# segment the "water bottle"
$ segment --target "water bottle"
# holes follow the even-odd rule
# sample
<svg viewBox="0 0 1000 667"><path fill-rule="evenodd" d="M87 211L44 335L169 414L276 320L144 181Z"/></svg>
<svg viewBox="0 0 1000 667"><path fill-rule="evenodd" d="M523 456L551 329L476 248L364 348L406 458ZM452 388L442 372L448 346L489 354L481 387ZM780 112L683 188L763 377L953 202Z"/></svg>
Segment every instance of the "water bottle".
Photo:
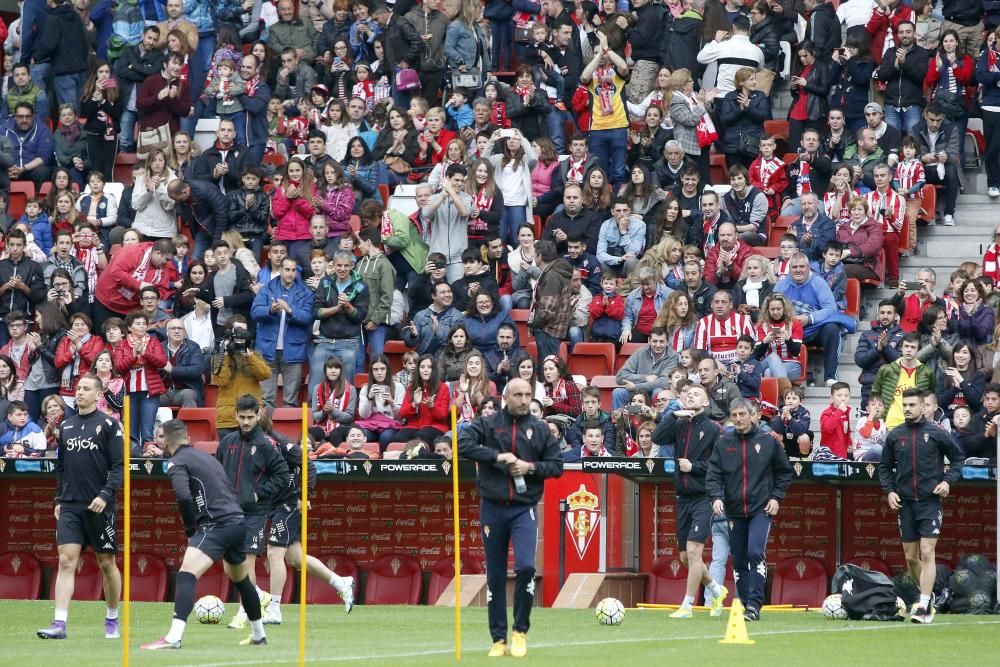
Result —
<svg viewBox="0 0 1000 667"><path fill-rule="evenodd" d="M518 494L522 494L526 492L526 485L525 480L523 475L514 475L513 477L514 485L515 489Z"/></svg>

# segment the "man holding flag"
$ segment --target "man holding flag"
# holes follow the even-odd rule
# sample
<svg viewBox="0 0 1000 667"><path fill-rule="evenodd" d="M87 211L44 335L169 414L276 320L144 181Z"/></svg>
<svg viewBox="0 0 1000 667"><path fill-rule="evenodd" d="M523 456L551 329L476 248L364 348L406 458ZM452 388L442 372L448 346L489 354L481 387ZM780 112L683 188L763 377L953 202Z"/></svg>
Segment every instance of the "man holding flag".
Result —
<svg viewBox="0 0 1000 667"><path fill-rule="evenodd" d="M493 415L476 417L459 435L458 456L477 461L477 489L481 499L481 527L486 559L489 625L493 643L489 657L501 657L507 654L507 630L506 597L508 550L512 541L515 555L514 624L510 653L513 657L523 657L527 650L526 634L529 628L535 585L535 554L537 539L537 504L542 495L545 478L562 475L563 461L559 446L545 423L528 413L533 389L525 380L515 379L509 382L504 390L505 407Z"/></svg>

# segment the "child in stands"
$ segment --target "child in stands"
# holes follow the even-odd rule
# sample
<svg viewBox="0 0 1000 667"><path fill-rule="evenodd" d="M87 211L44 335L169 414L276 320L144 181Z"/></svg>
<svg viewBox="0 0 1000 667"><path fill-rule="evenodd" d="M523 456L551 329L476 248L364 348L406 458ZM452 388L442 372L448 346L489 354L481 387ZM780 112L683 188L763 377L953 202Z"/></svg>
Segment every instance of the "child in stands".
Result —
<svg viewBox="0 0 1000 667"><path fill-rule="evenodd" d="M732 379L739 389L743 398L758 398L760 394L760 387L763 370L763 363L752 356L754 345L754 340L751 336L744 334L739 337L736 345L737 361L730 365L728 371Z"/></svg>
<svg viewBox="0 0 1000 667"><path fill-rule="evenodd" d="M821 445L814 456L814 460L847 460L853 452L853 445L851 439L851 425L849 404L851 396L850 386L843 382L837 382L831 386L831 404L823 413L821 417Z"/></svg>
<svg viewBox="0 0 1000 667"><path fill-rule="evenodd" d="M590 326L592 340L596 342L611 342L617 344L620 338L624 313L624 299L617 291L617 278L611 273L603 273L601 279L601 293L592 299L590 306Z"/></svg>
<svg viewBox="0 0 1000 667"><path fill-rule="evenodd" d="M775 434L781 439L787 455L791 458L807 458L811 452L812 448L813 432L809 429L811 418L809 411L802 405L805 398L805 392L800 387L791 387L784 394L782 407L779 413L770 420L770 425Z"/></svg>
<svg viewBox="0 0 1000 667"><path fill-rule="evenodd" d="M799 242L797 237L793 234L783 234L779 240L779 256L770 262L776 278L780 278L788 274L789 270L788 268L791 257L799 251Z"/></svg>
<svg viewBox="0 0 1000 667"><path fill-rule="evenodd" d="M824 250L822 263L813 261L810 269L827 283L840 309L844 310L846 306L847 275L842 260L845 244L839 241L830 240Z"/></svg>
<svg viewBox="0 0 1000 667"><path fill-rule="evenodd" d="M775 156L776 142L771 135L762 135L759 144L760 155L753 161L750 167L750 185L762 191L767 196L768 206L768 218L772 221L778 217L780 211L782 194L788 188L785 164L781 158Z"/></svg>
<svg viewBox="0 0 1000 667"><path fill-rule="evenodd" d="M900 250L910 252L917 246L917 221L921 208L923 188L926 182L924 167L919 156L920 147L917 139L912 136L906 136L902 141L901 146L903 159L896 167L891 187L906 199L906 223L909 229L909 247Z"/></svg>
<svg viewBox="0 0 1000 667"><path fill-rule="evenodd" d="M860 417L856 424L856 440L854 454L855 461L863 461L876 462L880 460L882 450L888 431L885 423L881 416L885 411L882 395L871 393L867 403L867 414Z"/></svg>

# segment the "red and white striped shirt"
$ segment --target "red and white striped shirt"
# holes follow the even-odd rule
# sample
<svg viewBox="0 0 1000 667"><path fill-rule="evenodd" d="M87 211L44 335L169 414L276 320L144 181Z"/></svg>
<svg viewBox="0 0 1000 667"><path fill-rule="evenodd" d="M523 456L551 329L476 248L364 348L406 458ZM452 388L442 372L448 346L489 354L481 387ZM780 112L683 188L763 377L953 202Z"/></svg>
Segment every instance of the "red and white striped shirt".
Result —
<svg viewBox="0 0 1000 667"><path fill-rule="evenodd" d="M771 261L771 266L775 276L779 278L789 274L789 268L790 260L784 260L779 257Z"/></svg>
<svg viewBox="0 0 1000 667"><path fill-rule="evenodd" d="M786 342L775 338L769 345L769 354L777 354L784 361L796 361L799 357L790 355ZM800 321L792 320L790 341L801 343L803 336L803 327ZM761 341L765 338L768 332L775 326L780 326L767 321L759 323L756 327L756 340Z"/></svg>
<svg viewBox="0 0 1000 667"><path fill-rule="evenodd" d="M750 184L762 190L771 187L771 183L774 177L779 173L784 175L786 166L783 160L777 157L773 157L769 160L764 160L762 157L758 157L751 166L750 173Z"/></svg>
<svg viewBox="0 0 1000 667"><path fill-rule="evenodd" d="M918 183L926 180L924 167L919 159L913 159L911 160L905 160L899 163L896 168L894 177L900 188L908 191ZM922 197L922 192L918 190L917 192L907 195L907 198L914 199Z"/></svg>
<svg viewBox="0 0 1000 667"><path fill-rule="evenodd" d="M729 317L721 320L712 314L700 319L697 324L694 348L707 352L720 363L727 365L734 362L737 358L736 349L737 339L744 334L748 335L756 340L756 332L752 319L748 316L733 311Z"/></svg>
<svg viewBox="0 0 1000 667"><path fill-rule="evenodd" d="M905 219L906 203L904 198L891 189L882 194L876 190L868 193L866 197L868 201L870 215L883 224L883 234L892 232L901 233ZM884 208L885 216L880 214Z"/></svg>
<svg viewBox="0 0 1000 667"><path fill-rule="evenodd" d="M1000 281L1000 244L992 243L986 249L983 258L983 275L992 278L996 284Z"/></svg>
<svg viewBox="0 0 1000 667"><path fill-rule="evenodd" d="M850 221L849 199L855 195L854 190L846 193L828 192L823 195L823 199L824 209L828 217L832 218L838 227L842 224L849 223ZM833 218L832 212L834 203L839 199L840 205L840 210L838 218Z"/></svg>

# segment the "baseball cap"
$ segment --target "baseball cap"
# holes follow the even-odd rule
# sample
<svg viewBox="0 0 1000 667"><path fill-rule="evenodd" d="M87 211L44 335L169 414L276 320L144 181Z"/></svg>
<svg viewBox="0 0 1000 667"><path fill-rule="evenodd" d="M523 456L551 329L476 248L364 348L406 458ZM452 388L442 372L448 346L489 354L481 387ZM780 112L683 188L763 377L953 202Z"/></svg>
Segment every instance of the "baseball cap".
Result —
<svg viewBox="0 0 1000 667"><path fill-rule="evenodd" d="M883 113L883 108L880 104L875 102L872 102L867 104L864 108L864 113Z"/></svg>

